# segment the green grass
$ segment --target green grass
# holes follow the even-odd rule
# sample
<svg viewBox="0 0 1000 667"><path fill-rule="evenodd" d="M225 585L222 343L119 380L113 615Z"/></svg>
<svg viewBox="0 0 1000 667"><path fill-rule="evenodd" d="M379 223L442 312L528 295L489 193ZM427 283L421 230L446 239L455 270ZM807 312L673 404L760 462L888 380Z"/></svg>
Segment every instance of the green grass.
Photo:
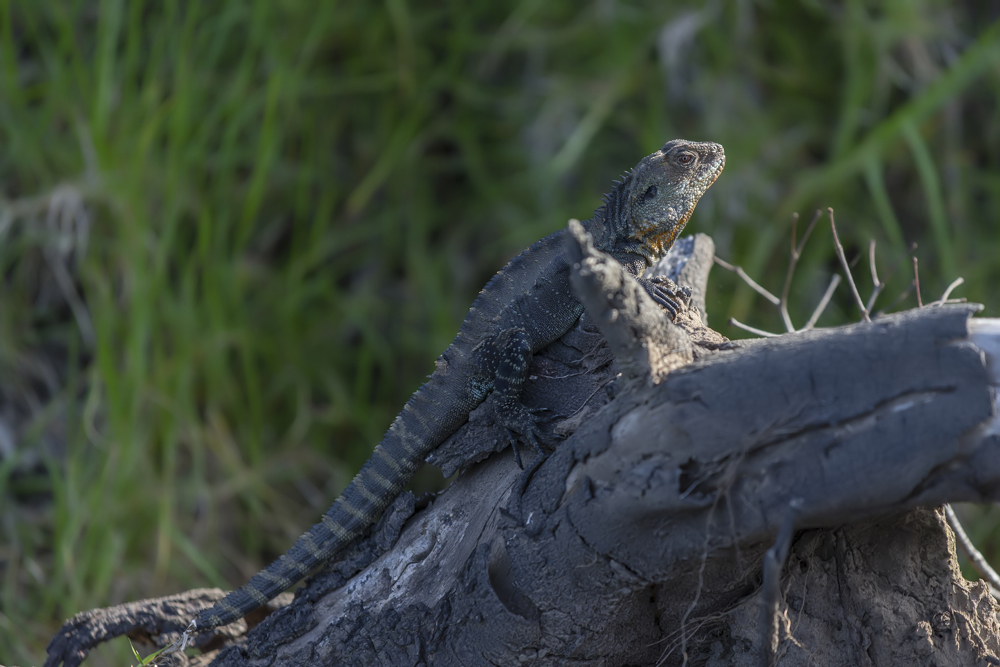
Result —
<svg viewBox="0 0 1000 667"><path fill-rule="evenodd" d="M337 495L453 335L475 293L510 256L573 217L588 217L616 176L671 137L719 141L727 149L727 170L700 205L690 229L713 234L720 254L777 291L785 272L790 214L833 206L849 256L859 256L874 237L884 269L915 239L926 301L961 274L967 282L956 292L998 314L1000 187L1000 39L992 3L920 0L754 3L639 2L386 3L82 1L43 3L0 1L0 422L15 436L11 452L0 442L0 663L39 664L48 638L64 618L80 610L207 585L234 586L285 548ZM779 331L780 314L730 275L716 271L708 299L713 324L734 338L726 317ZM804 323L835 267L828 228L820 227L803 254L790 308L794 322ZM821 325L857 319L843 286ZM133 657L126 643L103 650L93 663L124 664ZM886 290L885 303L904 289L909 278L900 271Z"/></svg>

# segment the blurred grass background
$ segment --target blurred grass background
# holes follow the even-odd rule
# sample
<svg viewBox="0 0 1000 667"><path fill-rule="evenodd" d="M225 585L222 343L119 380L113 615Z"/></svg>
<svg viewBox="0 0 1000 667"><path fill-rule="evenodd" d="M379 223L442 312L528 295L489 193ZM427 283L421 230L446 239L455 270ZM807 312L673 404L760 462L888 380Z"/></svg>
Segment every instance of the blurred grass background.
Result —
<svg viewBox="0 0 1000 667"><path fill-rule="evenodd" d="M512 255L573 217L588 218L615 177L672 137L718 141L727 148L727 169L699 206L689 230L712 234L720 254L778 293L787 263L791 214L832 206L863 292L868 292L867 247L874 238L883 273L916 241L924 300L934 300L957 275L967 280L954 294L986 304L988 316L1000 314L1000 6L991 0L819 0L700 2L522 0L518 2L152 2L113 0L0 2L0 663L37 664L61 620L81 610L208 585L233 588L282 551L338 494L452 337L476 292ZM727 317L779 332L780 314L728 272L715 270L707 305L715 328L738 338ZM836 269L828 225L820 224L803 257L792 292L792 319L802 325ZM843 285L819 324L832 325L859 318ZM988 557L1000 558L995 516L987 514L974 530ZM128 643L118 642L92 656L92 664L125 664ZM913 279L905 259L880 302L884 306ZM440 483L432 470L420 484Z"/></svg>

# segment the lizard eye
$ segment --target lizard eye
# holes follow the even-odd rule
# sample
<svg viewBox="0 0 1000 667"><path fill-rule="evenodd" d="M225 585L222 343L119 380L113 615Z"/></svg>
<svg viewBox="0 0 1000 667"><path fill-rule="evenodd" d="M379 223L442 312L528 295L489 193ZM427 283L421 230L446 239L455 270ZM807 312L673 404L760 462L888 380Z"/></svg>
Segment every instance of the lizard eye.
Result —
<svg viewBox="0 0 1000 667"><path fill-rule="evenodd" d="M677 160L681 165L687 165L691 164L694 160L694 156L690 153L685 152L678 155Z"/></svg>
<svg viewBox="0 0 1000 667"><path fill-rule="evenodd" d="M643 199L646 201L653 199L657 196L657 188L655 185L649 187L643 195Z"/></svg>

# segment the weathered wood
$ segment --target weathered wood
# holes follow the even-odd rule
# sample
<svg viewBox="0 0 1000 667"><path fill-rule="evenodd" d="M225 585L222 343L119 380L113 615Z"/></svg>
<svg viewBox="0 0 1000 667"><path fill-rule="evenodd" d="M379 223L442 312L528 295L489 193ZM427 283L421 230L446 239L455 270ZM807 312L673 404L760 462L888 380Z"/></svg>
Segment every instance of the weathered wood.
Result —
<svg viewBox="0 0 1000 667"><path fill-rule="evenodd" d="M427 508L400 507L344 562L314 577L292 602L215 657L214 665L505 665L525 662L538 665L753 664L760 660L759 585L762 555L789 516L797 529L781 588L775 649L776 664L981 665L1000 656L996 604L982 585L966 582L956 570L952 537L940 514L928 509L953 500L1000 500L999 324L971 319L976 305L928 307L845 327L732 344L704 326L695 307L673 324L665 323L611 263L583 245L577 287L588 308L587 320L538 358L526 401L553 409L546 433L559 447L520 472L508 450L471 465ZM474 449L484 458L494 449L488 418L476 414L434 457L446 471L463 466L459 452ZM694 362L676 365L679 347L688 349ZM594 325L611 341L617 360L611 359ZM622 366L632 378L612 380Z"/></svg>

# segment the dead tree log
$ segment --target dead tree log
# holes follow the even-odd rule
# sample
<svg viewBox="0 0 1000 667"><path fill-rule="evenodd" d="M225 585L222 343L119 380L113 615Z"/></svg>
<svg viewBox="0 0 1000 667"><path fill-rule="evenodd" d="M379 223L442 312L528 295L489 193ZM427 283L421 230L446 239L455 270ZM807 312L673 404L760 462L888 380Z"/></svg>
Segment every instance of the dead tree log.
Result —
<svg viewBox="0 0 1000 667"><path fill-rule="evenodd" d="M368 537L299 590L294 601L218 651L218 638L202 637L201 646L213 652L177 662L220 665L655 665L823 664L827 665L1000 664L998 607L984 584L966 582L957 569L952 535L937 507L946 502L1000 500L1000 322L972 319L976 305L926 307L858 325L733 343L703 325L704 289L713 250L706 236L677 245L673 275L693 287L691 306L672 324L620 268L577 235L575 287L588 312L578 327L537 357L525 401L551 410L547 433L559 446L520 472L508 451L493 453L503 440L485 412L479 412L430 458L446 472L467 468L447 490L432 500L402 496ZM75 665L101 615L92 611L87 623L71 622L50 648L50 665ZM160 643L172 641L194 609L161 623Z"/></svg>

